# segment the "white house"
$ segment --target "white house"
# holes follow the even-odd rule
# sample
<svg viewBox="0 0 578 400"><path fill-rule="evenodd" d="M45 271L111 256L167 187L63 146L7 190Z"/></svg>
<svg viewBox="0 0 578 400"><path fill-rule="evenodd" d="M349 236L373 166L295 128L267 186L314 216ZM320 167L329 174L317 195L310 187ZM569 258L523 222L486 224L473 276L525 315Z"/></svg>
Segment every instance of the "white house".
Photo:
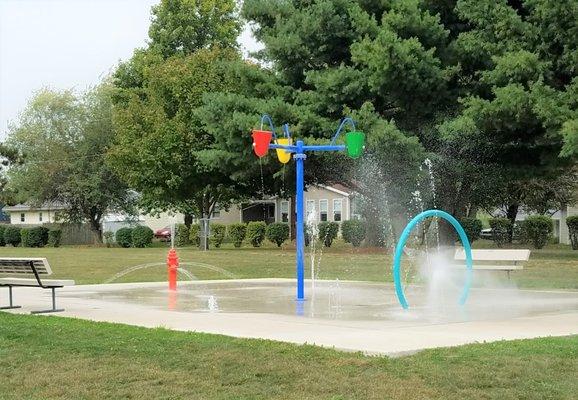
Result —
<svg viewBox="0 0 578 400"><path fill-rule="evenodd" d="M32 207L26 204L19 204L12 206L4 206L3 211L7 214L9 214L11 224L16 225L41 225L45 223L52 223L56 222L56 216L57 212L64 209L64 206L60 204L55 204L47 203L39 207Z"/></svg>

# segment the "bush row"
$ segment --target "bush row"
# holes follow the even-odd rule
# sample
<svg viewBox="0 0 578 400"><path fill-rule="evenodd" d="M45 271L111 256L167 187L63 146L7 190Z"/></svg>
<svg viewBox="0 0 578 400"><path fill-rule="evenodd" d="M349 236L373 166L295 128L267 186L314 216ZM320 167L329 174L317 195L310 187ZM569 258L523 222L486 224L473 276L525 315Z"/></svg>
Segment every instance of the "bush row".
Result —
<svg viewBox="0 0 578 400"><path fill-rule="evenodd" d="M489 221L492 232L492 236L493 240L498 247L503 247L506 243L510 242L512 238L516 239L521 243L532 243L533 247L537 249L543 248L548 242L552 236L554 224L552 218L544 215L533 215L522 221L518 221L514 226L508 218L494 218ZM570 229L571 221L568 225Z"/></svg>
<svg viewBox="0 0 578 400"><path fill-rule="evenodd" d="M133 247L138 248L142 248L151 246L154 235L154 233L151 228L144 226L137 226L132 228L128 227L122 228L117 231L115 236L117 244L122 247L126 248Z"/></svg>
<svg viewBox="0 0 578 400"><path fill-rule="evenodd" d="M227 239L237 248L241 247L244 242L248 242L254 247L260 247L266 239L280 247L290 236L290 229L288 223L272 223L268 225L261 221L256 221L247 223L235 223L228 225L215 223L210 225L210 244L218 248ZM357 248L365 238L366 232L366 226L363 221L355 220L341 222L319 222L318 227L318 236L326 247L330 247L339 232L340 226L344 240ZM176 226L175 239L175 245L181 247L192 244L198 246L200 229L199 224L192 224L188 229L185 224L180 224ZM308 246L311 236L311 227L306 227L305 240Z"/></svg>
<svg viewBox="0 0 578 400"><path fill-rule="evenodd" d="M14 226L10 226L0 225L0 246L12 245L14 247L22 246L23 247L43 247L47 246L52 247L59 247L60 245L62 232L60 229L50 229L41 226L29 228L21 228Z"/></svg>

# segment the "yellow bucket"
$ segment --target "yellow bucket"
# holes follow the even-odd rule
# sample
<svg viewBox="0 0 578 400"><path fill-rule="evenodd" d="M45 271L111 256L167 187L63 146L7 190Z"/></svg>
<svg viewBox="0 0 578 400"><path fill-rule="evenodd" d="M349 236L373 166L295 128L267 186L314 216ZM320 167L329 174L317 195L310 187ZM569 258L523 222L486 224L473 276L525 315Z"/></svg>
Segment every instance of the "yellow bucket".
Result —
<svg viewBox="0 0 578 400"><path fill-rule="evenodd" d="M291 158L291 152L281 149L276 149L276 151L278 158L281 163L285 164L289 162ZM276 140L276 144L283 145L292 145L292 138L280 138Z"/></svg>

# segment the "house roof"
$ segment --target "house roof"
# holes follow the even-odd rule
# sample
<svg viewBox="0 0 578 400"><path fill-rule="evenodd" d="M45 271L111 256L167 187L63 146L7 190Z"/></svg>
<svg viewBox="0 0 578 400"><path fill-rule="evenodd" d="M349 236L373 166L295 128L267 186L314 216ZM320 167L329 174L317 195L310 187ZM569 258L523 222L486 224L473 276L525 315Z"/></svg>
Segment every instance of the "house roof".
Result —
<svg viewBox="0 0 578 400"><path fill-rule="evenodd" d="M33 206L29 204L23 203L25 204L17 204L13 206L4 206L2 211L10 213L11 212L34 211L41 211L60 210L65 209L64 204L55 202L53 203L45 203L39 206Z"/></svg>

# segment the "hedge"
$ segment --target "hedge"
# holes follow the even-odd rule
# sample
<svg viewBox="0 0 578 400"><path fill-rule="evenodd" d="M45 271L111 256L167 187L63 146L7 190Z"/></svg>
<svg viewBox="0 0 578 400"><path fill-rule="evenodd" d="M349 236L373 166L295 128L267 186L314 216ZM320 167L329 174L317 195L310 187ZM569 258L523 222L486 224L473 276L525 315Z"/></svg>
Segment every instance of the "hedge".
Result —
<svg viewBox="0 0 578 400"><path fill-rule="evenodd" d="M6 227L5 225L0 224L0 246L3 247L7 244L6 243L4 239L4 234Z"/></svg>
<svg viewBox="0 0 578 400"><path fill-rule="evenodd" d="M201 229L200 224L196 223L194 223L190 225L189 232L189 242L197 247L200 246L200 235Z"/></svg>
<svg viewBox="0 0 578 400"><path fill-rule="evenodd" d="M470 243L472 243L480 238L481 231L483 226L481 220L474 218L462 218L458 220L460 224L464 230L468 239Z"/></svg>
<svg viewBox="0 0 578 400"><path fill-rule="evenodd" d="M512 224L510 220L506 218L492 218L489 222L492 229L492 234L493 240L498 247L503 247L503 245L509 242L510 235L510 231L512 226Z"/></svg>
<svg viewBox="0 0 578 400"><path fill-rule="evenodd" d="M9 244L15 247L19 246L21 241L21 235L20 228L10 226L5 228L4 234L4 238L5 242L7 245Z"/></svg>
<svg viewBox="0 0 578 400"><path fill-rule="evenodd" d="M21 230L21 242L23 247L38 247L36 248L44 247L48 241L48 229L44 227L33 227L31 228L25 228Z"/></svg>
<svg viewBox="0 0 578 400"><path fill-rule="evenodd" d="M334 239L336 238L339 231L339 224L336 222L331 222L323 221L318 224L319 237L322 241L325 247L330 247Z"/></svg>
<svg viewBox="0 0 578 400"><path fill-rule="evenodd" d="M124 248L128 248L132 246L132 232L133 228L126 227L119 229L116 233L116 234L115 238L118 245Z"/></svg>
<svg viewBox="0 0 578 400"><path fill-rule="evenodd" d="M228 235L232 240L235 247L240 248L245 238L247 229L247 225L240 223L237 223L229 225L228 230Z"/></svg>
<svg viewBox="0 0 578 400"><path fill-rule="evenodd" d="M175 228L175 238L174 242L176 247L182 247L186 246L190 244L190 231L188 227L184 224L177 224Z"/></svg>
<svg viewBox="0 0 578 400"><path fill-rule="evenodd" d="M351 243L355 247L359 247L361 243L366 237L366 225L364 221L358 220L346 220L341 223L341 229L343 238L346 243Z"/></svg>
<svg viewBox="0 0 578 400"><path fill-rule="evenodd" d="M534 247L537 249L543 248L547 243L553 231L553 222L551 217L540 215L534 215L526 218L525 226L528 237L532 242Z"/></svg>
<svg viewBox="0 0 578 400"><path fill-rule="evenodd" d="M60 229L50 229L48 232L48 238L47 245L50 247L60 247L62 235L62 230Z"/></svg>
<svg viewBox="0 0 578 400"><path fill-rule="evenodd" d="M279 247L289 238L289 225L286 223L279 222L273 223L268 225L266 229L266 236L268 240L274 243Z"/></svg>
<svg viewBox="0 0 578 400"><path fill-rule="evenodd" d="M210 225L211 229L211 240L215 247L218 248L220 247L226 237L226 226L222 224L215 223Z"/></svg>
<svg viewBox="0 0 578 400"><path fill-rule="evenodd" d="M266 223L262 221L250 221L247 226L247 238L253 247L260 247L265 238L266 228Z"/></svg>
<svg viewBox="0 0 578 400"><path fill-rule="evenodd" d="M131 234L132 240L132 246L136 248L142 248L151 246L154 235L154 233L152 229L146 226L138 226L133 229Z"/></svg>
<svg viewBox="0 0 578 400"><path fill-rule="evenodd" d="M571 244L573 250L578 250L578 215L574 215L576 216L571 216L566 218L566 223L568 227Z"/></svg>

